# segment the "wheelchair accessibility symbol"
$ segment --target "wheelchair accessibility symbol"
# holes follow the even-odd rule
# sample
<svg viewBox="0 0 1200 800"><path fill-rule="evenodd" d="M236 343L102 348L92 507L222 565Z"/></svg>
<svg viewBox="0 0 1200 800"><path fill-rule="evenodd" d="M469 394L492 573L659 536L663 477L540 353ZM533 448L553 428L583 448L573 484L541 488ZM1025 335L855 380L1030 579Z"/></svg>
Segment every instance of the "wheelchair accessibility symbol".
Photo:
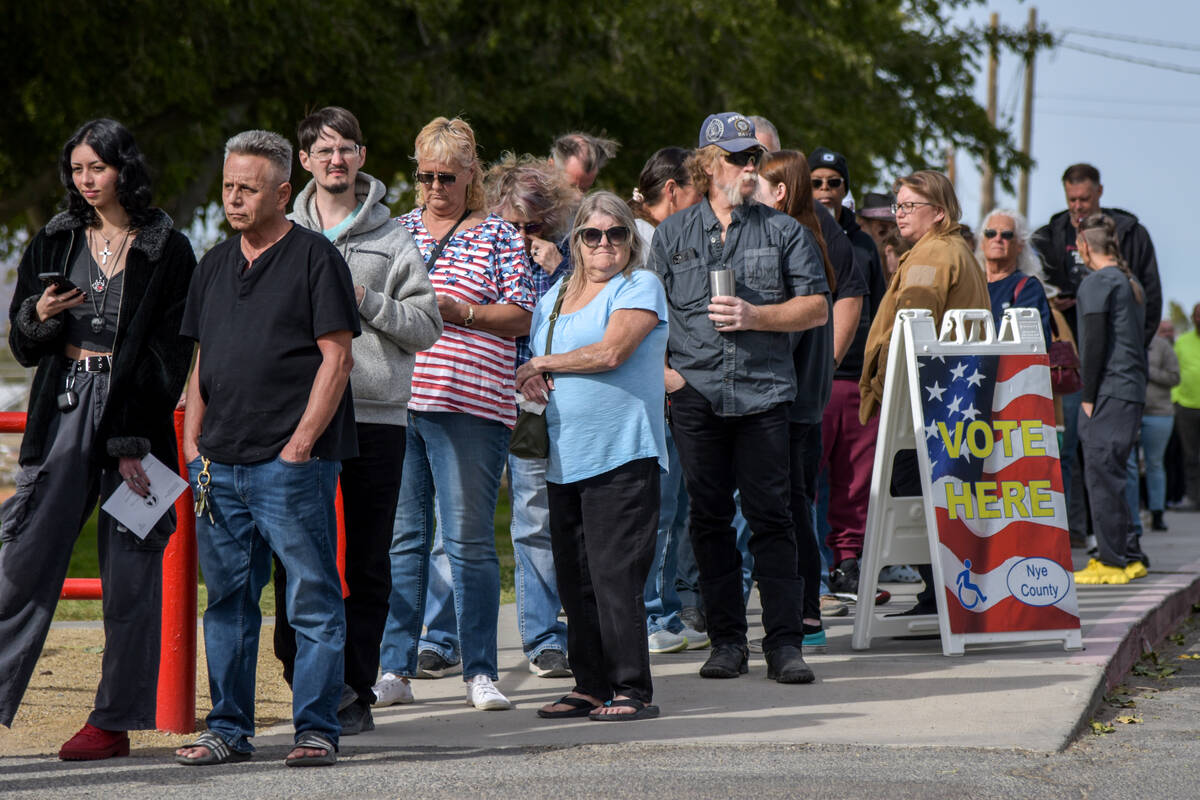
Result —
<svg viewBox="0 0 1200 800"><path fill-rule="evenodd" d="M965 569L957 574L956 581L958 598L965 609L972 609L982 602L987 602L987 598L975 584L970 579L970 575L972 563L970 559L966 559L963 563ZM971 593L973 599L968 603L966 597L967 593Z"/></svg>

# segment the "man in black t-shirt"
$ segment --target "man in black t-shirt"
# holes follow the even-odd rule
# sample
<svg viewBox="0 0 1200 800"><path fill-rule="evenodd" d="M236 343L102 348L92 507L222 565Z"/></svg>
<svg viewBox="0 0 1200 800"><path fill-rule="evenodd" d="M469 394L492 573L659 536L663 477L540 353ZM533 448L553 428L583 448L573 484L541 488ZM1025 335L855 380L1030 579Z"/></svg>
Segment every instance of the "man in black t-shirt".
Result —
<svg viewBox="0 0 1200 800"><path fill-rule="evenodd" d="M197 341L196 363L188 388L183 445L198 500L197 535L200 561L209 593L204 628L212 703L207 732L175 753L179 763L198 765L247 760L252 750L255 673L260 622L259 596L270 575L272 550L287 570L286 609L297 638L293 710L296 745L286 758L289 766L334 764L340 730L336 712L343 685L344 612L336 559L335 492L341 460L358 454L348 380L352 364L351 339L361 331L347 263L324 236L292 224L284 215L290 195L291 146L281 135L263 131L247 131L227 141L222 190L225 214L236 235L211 249L200 262L190 288L181 334Z"/></svg>

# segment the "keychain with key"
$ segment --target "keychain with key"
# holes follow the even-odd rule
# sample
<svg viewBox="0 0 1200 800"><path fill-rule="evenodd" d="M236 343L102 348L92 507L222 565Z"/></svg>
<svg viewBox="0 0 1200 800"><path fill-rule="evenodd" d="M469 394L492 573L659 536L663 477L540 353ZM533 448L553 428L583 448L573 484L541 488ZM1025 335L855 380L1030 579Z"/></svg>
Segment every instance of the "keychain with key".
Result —
<svg viewBox="0 0 1200 800"><path fill-rule="evenodd" d="M209 496L210 491L211 475L209 471L210 461L202 456L202 469L196 479L195 492L195 513L197 518L207 515L210 523L216 525L212 514L211 503Z"/></svg>

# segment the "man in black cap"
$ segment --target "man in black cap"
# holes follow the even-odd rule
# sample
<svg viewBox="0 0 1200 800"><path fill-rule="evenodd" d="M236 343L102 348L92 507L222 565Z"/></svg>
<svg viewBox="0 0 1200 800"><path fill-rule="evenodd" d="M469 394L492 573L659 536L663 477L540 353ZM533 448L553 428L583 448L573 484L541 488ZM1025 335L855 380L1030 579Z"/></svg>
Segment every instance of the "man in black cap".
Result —
<svg viewBox="0 0 1200 800"><path fill-rule="evenodd" d="M844 156L825 147L818 147L809 156L814 198L834 216L853 245L856 261L868 289L866 297L843 296L840 291L833 307L834 335L834 374L833 391L822 421L823 464L828 465L827 478L830 493L828 520L830 527L827 543L833 552L831 587L836 592L857 593L859 571L878 424L876 417L865 426L858 421L859 398L858 383L862 370L866 341L875 313L886 289L879 252L872 238L860 228L853 211L842 204L849 191L848 165Z"/></svg>
<svg viewBox="0 0 1200 800"><path fill-rule="evenodd" d="M812 233L790 217L753 201L762 149L751 121L737 112L710 115L701 126L698 147L687 163L694 187L706 196L699 204L669 217L656 231L649 264L664 280L670 311L666 380L671 406L671 424L691 502L690 529L713 648L699 674L711 678L734 678L748 670L747 628L739 556L731 523L734 513L733 488L740 489L743 511L753 530L750 542L762 603L767 676L783 683L810 683L815 677L801 656L803 579L799 576L795 531L790 511L789 459L788 407L796 392L791 333L823 325L828 317L828 288L822 256ZM722 277L709 274L732 270L735 290L722 294L709 290Z"/></svg>

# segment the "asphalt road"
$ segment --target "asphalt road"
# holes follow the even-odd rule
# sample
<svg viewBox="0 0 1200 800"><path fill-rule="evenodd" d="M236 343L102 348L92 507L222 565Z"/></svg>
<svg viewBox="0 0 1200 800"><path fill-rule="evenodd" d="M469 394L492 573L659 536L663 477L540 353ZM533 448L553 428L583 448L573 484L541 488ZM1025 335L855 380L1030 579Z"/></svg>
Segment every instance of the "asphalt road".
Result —
<svg viewBox="0 0 1200 800"><path fill-rule="evenodd" d="M334 768L300 770L283 767L284 747L261 748L251 763L215 768L186 768L172 764L168 751L136 750L133 757L95 764L66 764L53 759L14 757L0 760L0 793L6 798L118 797L127 800L204 796L232 800L294 797L381 798L535 798L648 797L946 798L1106 798L1167 800L1200 797L1200 660L1180 659L1183 654L1200 654L1200 621L1192 616L1159 648L1157 662L1145 658L1115 694L1097 710L1095 721L1110 732L1100 735L1087 731L1061 754L1036 754L1018 750L782 745L707 746L597 745L563 748L437 748L378 751L346 739L342 761ZM1179 670L1164 677L1165 667Z"/></svg>

